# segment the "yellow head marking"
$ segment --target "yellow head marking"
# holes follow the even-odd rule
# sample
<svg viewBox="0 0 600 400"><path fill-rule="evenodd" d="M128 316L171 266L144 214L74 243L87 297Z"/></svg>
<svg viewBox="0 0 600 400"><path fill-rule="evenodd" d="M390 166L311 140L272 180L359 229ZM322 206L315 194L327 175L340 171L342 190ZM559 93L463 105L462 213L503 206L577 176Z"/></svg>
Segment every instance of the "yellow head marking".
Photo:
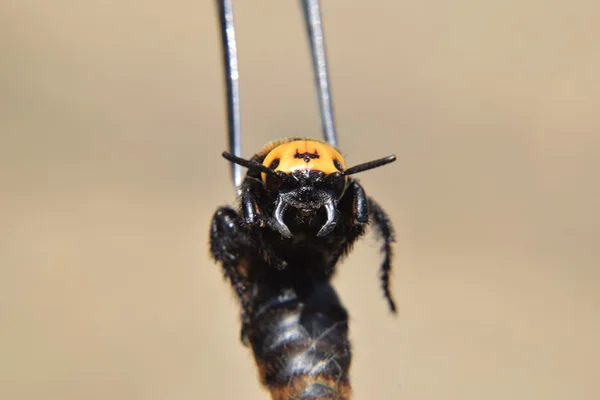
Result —
<svg viewBox="0 0 600 400"><path fill-rule="evenodd" d="M289 174L296 170L301 170L312 169L324 172L326 175L336 172L341 172L346 169L345 162L340 153L331 146L325 143L315 140L303 139L288 142L278 145L269 152L263 161L263 165L276 171L280 171ZM262 180L266 181L266 174L262 173Z"/></svg>

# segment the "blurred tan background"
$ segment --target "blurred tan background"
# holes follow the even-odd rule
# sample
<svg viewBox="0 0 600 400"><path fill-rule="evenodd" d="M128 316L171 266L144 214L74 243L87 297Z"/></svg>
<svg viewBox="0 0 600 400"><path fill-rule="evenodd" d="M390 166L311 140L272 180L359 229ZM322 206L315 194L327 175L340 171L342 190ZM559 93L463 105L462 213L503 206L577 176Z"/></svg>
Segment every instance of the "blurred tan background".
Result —
<svg viewBox="0 0 600 400"><path fill-rule="evenodd" d="M323 8L341 147L351 164L394 153L398 163L360 176L365 187L390 213L399 233L393 287L400 306L399 318L389 317L376 280L380 258L373 237L367 238L340 268L335 283L350 313L354 354L352 373L356 399L600 399L600 212L600 30L598 1L555 2L538 0L502 1L325 1ZM238 312L229 288L207 254L208 223L216 207L234 201L228 166L220 156L226 145L224 96L216 15L212 1L7 0L0 7L0 399L125 399L130 400L267 399L257 381L252 356L239 342ZM300 10L296 1L249 0L236 2L243 112L244 154L248 157L269 140L284 136L320 136L320 125Z"/></svg>

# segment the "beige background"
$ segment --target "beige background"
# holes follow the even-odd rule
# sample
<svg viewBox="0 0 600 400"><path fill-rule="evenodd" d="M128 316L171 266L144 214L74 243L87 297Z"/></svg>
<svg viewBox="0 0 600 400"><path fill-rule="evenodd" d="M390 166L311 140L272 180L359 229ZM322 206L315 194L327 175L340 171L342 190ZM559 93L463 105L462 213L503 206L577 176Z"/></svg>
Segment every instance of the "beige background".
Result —
<svg viewBox="0 0 600 400"><path fill-rule="evenodd" d="M599 252L600 92L600 4L596 1L354 1L326 0L324 13L341 145L351 164L394 153L400 158L394 165L361 175L365 188L387 208L398 230L398 241L393 288L400 305L399 319L389 317L375 277L379 261L376 242L369 236L340 268L335 284L351 314L351 331L355 354L352 371L356 399L600 399L600 256ZM0 399L130 399L264 399L249 351L239 344L237 309L227 284L207 255L207 226L215 207L234 201L227 164L219 155L225 148L225 112L215 10L211 1L6 0L0 6ZM301 15L296 1L249 0L236 2L243 97L244 154L249 156L269 140L284 136L321 135Z"/></svg>

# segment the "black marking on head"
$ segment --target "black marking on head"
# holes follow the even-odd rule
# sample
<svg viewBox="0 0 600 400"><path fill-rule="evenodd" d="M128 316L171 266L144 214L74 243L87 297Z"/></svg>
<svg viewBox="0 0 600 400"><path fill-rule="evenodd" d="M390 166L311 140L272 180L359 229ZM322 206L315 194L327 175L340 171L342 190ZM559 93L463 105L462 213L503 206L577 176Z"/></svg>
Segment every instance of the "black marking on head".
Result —
<svg viewBox="0 0 600 400"><path fill-rule="evenodd" d="M298 149L297 151L296 149L296 153L293 158L302 159L307 163L310 162L311 159L316 159L320 158L320 157L316 149L314 153L303 152L305 153L299 153Z"/></svg>
<svg viewBox="0 0 600 400"><path fill-rule="evenodd" d="M338 161L340 160L334 159L333 162L334 165L337 170L341 172L343 171L343 167L341 163Z"/></svg>

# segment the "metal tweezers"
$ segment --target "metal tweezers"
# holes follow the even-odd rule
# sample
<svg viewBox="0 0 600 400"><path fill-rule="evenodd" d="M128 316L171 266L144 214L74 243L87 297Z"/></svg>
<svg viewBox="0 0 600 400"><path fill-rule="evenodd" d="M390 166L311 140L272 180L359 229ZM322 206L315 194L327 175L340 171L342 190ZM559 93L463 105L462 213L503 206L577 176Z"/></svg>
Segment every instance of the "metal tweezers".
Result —
<svg viewBox="0 0 600 400"><path fill-rule="evenodd" d="M319 0L300 0L302 7L309 42L316 85L324 140L333 146L337 146L337 137L335 127L327 65L326 55ZM241 158L240 102L239 89L239 73L233 13L233 0L216 0L220 22L226 87L227 91L227 113L229 152ZM232 163L231 168L232 177L237 193L240 194L240 187L243 177L240 165Z"/></svg>

